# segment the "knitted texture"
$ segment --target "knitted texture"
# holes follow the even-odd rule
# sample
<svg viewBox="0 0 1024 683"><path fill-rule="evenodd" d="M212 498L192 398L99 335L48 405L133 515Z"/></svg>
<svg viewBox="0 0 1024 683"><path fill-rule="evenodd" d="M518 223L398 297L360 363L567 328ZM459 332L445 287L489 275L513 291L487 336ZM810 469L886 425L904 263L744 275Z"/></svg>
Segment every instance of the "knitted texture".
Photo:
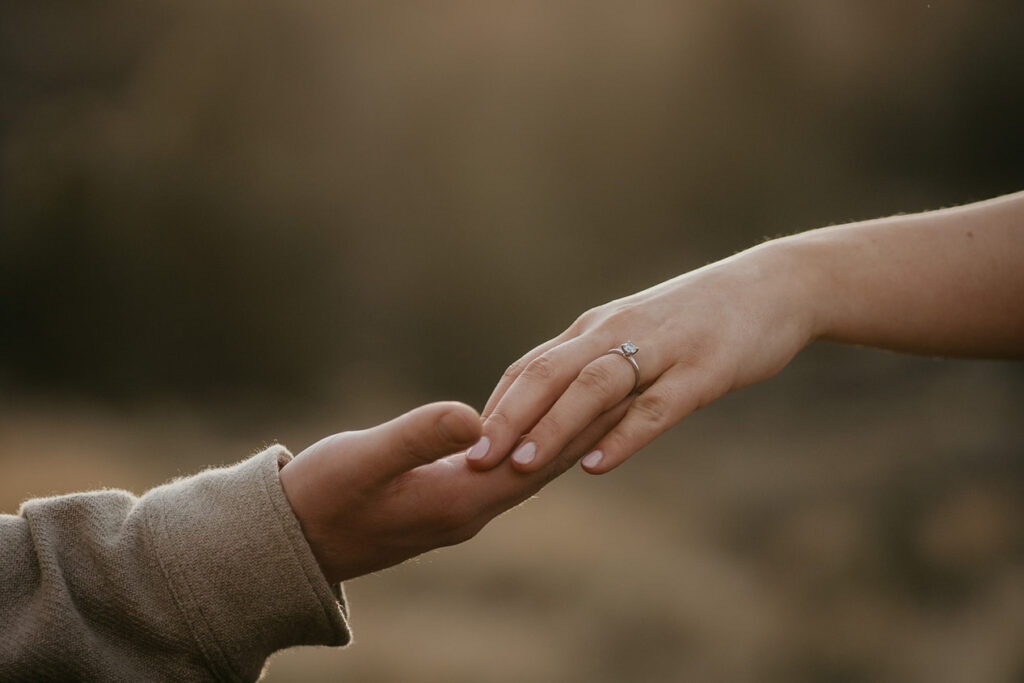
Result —
<svg viewBox="0 0 1024 683"><path fill-rule="evenodd" d="M121 681L182 680L252 681L258 678L270 653L296 645L344 645L351 639L341 585L331 587L323 577L281 487L277 472L292 456L278 445L232 467L213 469L153 489L140 498L123 491L111 490L29 500L16 515L0 515L0 681L83 680Z"/></svg>

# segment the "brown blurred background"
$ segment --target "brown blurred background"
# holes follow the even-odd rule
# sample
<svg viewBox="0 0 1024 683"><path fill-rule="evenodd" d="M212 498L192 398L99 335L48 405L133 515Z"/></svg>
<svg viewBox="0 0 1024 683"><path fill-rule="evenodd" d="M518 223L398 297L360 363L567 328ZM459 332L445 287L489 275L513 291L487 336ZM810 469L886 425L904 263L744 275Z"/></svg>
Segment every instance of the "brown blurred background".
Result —
<svg viewBox="0 0 1024 683"><path fill-rule="evenodd" d="M589 308L776 235L828 224L966 202L1024 188L1024 4L1014 1L753 1L347 3L327 0L43 0L0 3L0 480L0 512L14 512L25 497L102 486L142 489L211 463L231 462L276 438L297 451L326 433L374 424L429 399L458 398L480 407L505 365ZM724 399L689 419L610 476L569 475L467 544L349 585L358 643L345 651L302 649L274 658L267 680L430 681L1024 681L1024 370L1015 363L940 361L822 345L806 351L778 378Z"/></svg>

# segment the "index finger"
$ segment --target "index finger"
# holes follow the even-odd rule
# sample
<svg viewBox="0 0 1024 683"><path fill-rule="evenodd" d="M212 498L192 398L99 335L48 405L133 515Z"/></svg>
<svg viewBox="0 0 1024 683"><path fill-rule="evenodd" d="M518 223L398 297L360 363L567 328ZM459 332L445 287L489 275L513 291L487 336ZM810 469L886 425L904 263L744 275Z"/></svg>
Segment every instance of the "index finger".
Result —
<svg viewBox="0 0 1024 683"><path fill-rule="evenodd" d="M600 416L563 448L559 454L542 469L526 474L514 470L509 463L489 472L466 472L460 481L458 500L469 506L479 526L495 516L529 498L551 481L563 473L594 447L623 417L634 399L631 395Z"/></svg>
<svg viewBox="0 0 1024 683"><path fill-rule="evenodd" d="M480 416L486 419L494 409L507 390L529 364L535 359L562 342L564 333L537 346L508 367L493 390Z"/></svg>
<svg viewBox="0 0 1024 683"><path fill-rule="evenodd" d="M579 374L583 367L606 349L607 342L595 334L577 337L546 350L527 363L509 383L507 388L490 411L485 413L482 439L469 451L468 460L476 469L486 469L494 466L506 456L520 437L535 425Z"/></svg>

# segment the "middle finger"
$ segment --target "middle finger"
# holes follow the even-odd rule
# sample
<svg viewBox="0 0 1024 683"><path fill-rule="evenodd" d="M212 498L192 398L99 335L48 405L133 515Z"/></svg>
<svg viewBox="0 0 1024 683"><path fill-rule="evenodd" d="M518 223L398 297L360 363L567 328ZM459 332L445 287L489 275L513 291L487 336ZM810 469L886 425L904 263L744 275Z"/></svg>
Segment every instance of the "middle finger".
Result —
<svg viewBox="0 0 1024 683"><path fill-rule="evenodd" d="M574 338L547 351L530 362L515 379L490 413L485 417L482 441L471 449L475 467L486 469L497 464L511 451L521 436L532 428L577 377L586 363L608 349L606 341L596 335Z"/></svg>
<svg viewBox="0 0 1024 683"><path fill-rule="evenodd" d="M630 365L614 355L606 353L589 363L571 383L565 391L527 435L523 437L522 443L511 456L513 466L524 472L531 472L546 466L576 436L602 414L620 402L632 392L636 382L635 373Z"/></svg>

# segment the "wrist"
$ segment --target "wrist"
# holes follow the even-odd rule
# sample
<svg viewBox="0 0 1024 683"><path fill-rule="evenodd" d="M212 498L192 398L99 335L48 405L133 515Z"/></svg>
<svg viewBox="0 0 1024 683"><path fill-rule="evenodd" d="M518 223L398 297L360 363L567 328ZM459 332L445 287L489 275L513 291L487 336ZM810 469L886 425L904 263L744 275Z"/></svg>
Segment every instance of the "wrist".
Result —
<svg viewBox="0 0 1024 683"><path fill-rule="evenodd" d="M802 347L828 335L830 316L826 304L831 298L830 292L832 284L827 265L813 239L807 239L811 232L775 239L748 250L744 255L757 262L766 291L776 304L777 315L784 319L802 341Z"/></svg>
<svg viewBox="0 0 1024 683"><path fill-rule="evenodd" d="M334 575L329 562L324 553L324 545L321 541L321 534L317 533L315 522L319 517L310 510L309 499L315 499L310 490L311 480L303 477L304 471L308 466L310 457L300 463L293 459L281 466L278 474L281 488L302 532L304 538L326 581L332 585L341 580Z"/></svg>

